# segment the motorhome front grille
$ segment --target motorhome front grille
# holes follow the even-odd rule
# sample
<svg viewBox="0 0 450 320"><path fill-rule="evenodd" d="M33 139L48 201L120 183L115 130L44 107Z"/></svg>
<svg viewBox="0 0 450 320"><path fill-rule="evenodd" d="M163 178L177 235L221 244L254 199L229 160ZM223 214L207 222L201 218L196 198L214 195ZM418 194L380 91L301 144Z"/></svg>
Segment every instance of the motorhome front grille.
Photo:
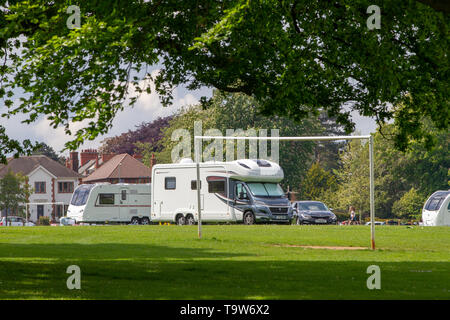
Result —
<svg viewBox="0 0 450 320"><path fill-rule="evenodd" d="M273 215L274 214L284 214L288 212L288 207L270 207L270 209Z"/></svg>

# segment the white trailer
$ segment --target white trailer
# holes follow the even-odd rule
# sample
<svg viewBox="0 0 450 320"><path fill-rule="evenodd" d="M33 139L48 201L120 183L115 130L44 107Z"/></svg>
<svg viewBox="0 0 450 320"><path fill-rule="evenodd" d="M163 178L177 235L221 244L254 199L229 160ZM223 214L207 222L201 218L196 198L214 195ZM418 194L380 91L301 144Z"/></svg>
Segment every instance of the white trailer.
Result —
<svg viewBox="0 0 450 320"><path fill-rule="evenodd" d="M422 220L424 226L450 226L450 190L446 191L437 191L432 194L428 199L425 204L422 211Z"/></svg>
<svg viewBox="0 0 450 320"><path fill-rule="evenodd" d="M290 223L292 216L290 202L279 185L284 176L283 171L278 164L264 160L257 160L243 159L230 162L209 162L201 163L200 188L200 194L202 214L202 221L211 222L242 222L246 224L252 224L258 221L263 222L275 222ZM178 164L156 164L152 170L152 221L168 221L180 224L193 224L198 221L197 198L197 177L196 164L190 159L184 159Z"/></svg>
<svg viewBox="0 0 450 320"><path fill-rule="evenodd" d="M150 224L151 200L151 184L118 184L101 183L97 184L84 184L77 187L72 197L66 217L74 219L78 223L82 222L85 223L119 223L146 224Z"/></svg>

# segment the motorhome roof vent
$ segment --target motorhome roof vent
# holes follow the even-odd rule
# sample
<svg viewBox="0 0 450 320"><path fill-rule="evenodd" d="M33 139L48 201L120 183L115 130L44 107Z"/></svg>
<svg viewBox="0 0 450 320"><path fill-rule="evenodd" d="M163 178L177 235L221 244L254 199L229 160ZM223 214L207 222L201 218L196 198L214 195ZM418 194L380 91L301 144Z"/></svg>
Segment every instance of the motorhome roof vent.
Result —
<svg viewBox="0 0 450 320"><path fill-rule="evenodd" d="M179 163L184 164L189 163L193 163L193 160L190 158L184 158L180 160Z"/></svg>
<svg viewBox="0 0 450 320"><path fill-rule="evenodd" d="M247 169L249 169L251 168L246 165L246 164L239 162L238 163L238 164Z"/></svg>
<svg viewBox="0 0 450 320"><path fill-rule="evenodd" d="M259 160L254 160L260 168L261 167L271 167L271 165L268 161L264 160L257 159Z"/></svg>

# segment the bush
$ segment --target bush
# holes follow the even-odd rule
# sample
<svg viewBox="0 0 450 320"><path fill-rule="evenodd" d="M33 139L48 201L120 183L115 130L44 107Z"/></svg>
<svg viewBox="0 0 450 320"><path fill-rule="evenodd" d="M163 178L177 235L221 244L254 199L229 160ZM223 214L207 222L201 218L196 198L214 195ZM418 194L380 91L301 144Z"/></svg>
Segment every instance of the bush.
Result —
<svg viewBox="0 0 450 320"><path fill-rule="evenodd" d="M39 219L39 225L49 226L50 225L50 221L49 217L45 216L40 216Z"/></svg>
<svg viewBox="0 0 450 320"><path fill-rule="evenodd" d="M403 219L408 219L416 217L420 214L422 208L425 200L425 197L419 194L415 188L412 188L407 192L398 200L393 204L392 211L396 217Z"/></svg>

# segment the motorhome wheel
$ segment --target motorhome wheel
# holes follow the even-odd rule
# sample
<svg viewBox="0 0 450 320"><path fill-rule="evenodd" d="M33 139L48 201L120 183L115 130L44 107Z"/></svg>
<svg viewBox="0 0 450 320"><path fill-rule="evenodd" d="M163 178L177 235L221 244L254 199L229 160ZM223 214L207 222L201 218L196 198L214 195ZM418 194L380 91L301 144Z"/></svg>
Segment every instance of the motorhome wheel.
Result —
<svg viewBox="0 0 450 320"><path fill-rule="evenodd" d="M249 211L244 214L244 224L249 225L253 225L255 222L255 218L252 212Z"/></svg>

